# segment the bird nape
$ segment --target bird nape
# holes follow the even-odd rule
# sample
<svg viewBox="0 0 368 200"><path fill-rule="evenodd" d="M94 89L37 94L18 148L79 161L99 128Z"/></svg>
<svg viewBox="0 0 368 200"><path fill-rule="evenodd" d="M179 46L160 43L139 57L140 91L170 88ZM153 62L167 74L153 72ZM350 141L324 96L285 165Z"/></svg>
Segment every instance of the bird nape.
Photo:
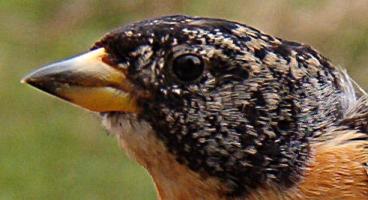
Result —
<svg viewBox="0 0 368 200"><path fill-rule="evenodd" d="M368 99L366 93L355 84L344 70L339 69L310 46L277 38L243 24L219 19L183 16L168 16L134 23L114 30L95 43L88 53L41 68L24 78L24 82L81 107L99 113L106 128L116 135L124 150L146 168L153 178L160 197L164 199L368 199L368 185L367 165L368 159Z"/></svg>

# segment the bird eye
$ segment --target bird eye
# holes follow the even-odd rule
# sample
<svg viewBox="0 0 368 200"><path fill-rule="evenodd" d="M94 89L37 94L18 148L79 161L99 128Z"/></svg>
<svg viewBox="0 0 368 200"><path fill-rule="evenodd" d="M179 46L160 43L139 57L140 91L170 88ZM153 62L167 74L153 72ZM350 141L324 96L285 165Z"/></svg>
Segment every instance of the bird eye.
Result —
<svg viewBox="0 0 368 200"><path fill-rule="evenodd" d="M181 55L174 59L173 63L172 68L173 73L175 74L177 78L184 82L189 82L194 81L201 77L202 74L204 70L204 65L203 60L199 57L195 55L191 54L184 54L186 55Z"/></svg>

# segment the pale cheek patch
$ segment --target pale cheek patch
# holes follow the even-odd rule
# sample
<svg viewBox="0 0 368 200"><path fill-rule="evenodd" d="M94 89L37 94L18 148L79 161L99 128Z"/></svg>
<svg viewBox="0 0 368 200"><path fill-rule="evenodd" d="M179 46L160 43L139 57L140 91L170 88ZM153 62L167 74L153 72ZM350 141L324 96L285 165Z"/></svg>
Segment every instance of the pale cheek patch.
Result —
<svg viewBox="0 0 368 200"><path fill-rule="evenodd" d="M153 146L152 141L148 139L153 137L154 134L151 126L147 122L143 121L138 121L134 114L129 115L123 114L118 114L110 113L102 116L102 123L105 128L111 133L115 134L121 143L122 146L127 153L142 164L144 164L140 162L146 162L145 158L141 158L142 156L149 155Z"/></svg>

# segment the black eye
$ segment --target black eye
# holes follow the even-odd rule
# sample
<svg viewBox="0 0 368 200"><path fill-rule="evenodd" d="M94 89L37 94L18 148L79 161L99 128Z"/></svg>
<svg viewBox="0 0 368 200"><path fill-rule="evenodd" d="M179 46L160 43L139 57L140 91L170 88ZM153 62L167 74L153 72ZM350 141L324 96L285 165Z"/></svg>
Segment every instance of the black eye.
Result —
<svg viewBox="0 0 368 200"><path fill-rule="evenodd" d="M175 74L177 78L184 82L189 82L194 81L201 77L202 74L204 70L204 65L203 60L199 57L195 55L190 54L186 54L184 55L178 56L178 57L174 59L172 66L173 73Z"/></svg>

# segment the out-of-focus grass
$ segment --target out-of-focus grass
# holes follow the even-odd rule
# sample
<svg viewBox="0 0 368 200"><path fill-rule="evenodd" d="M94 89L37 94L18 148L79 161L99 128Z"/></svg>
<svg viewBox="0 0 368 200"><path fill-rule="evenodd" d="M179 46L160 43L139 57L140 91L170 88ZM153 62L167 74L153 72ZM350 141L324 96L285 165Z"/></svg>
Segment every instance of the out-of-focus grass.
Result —
<svg viewBox="0 0 368 200"><path fill-rule="evenodd" d="M208 1L196 0L137 0L115 1L111 0L99 1L77 0L58 1L48 0L27 1L21 0L1 0L0 5L0 199L155 199L154 187L147 173L133 161L128 160L120 150L114 138L106 136L105 131L100 127L98 119L93 115L31 89L19 83L20 78L32 69L40 65L85 51L106 32L119 25L149 17L178 13L231 19L251 25L277 36L310 44L318 49L335 63L349 68L352 75L366 88L368 70L365 66L368 60L368 2L364 0L349 1L315 0L308 1L294 0L267 1L263 0L251 1L235 0L231 1L219 0Z"/></svg>

